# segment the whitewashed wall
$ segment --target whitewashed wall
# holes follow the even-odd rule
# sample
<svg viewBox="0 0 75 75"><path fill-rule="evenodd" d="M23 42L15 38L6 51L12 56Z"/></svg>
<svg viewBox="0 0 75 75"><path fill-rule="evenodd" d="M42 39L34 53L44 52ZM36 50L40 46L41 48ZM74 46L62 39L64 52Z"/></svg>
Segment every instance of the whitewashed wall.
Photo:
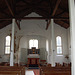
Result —
<svg viewBox="0 0 75 75"><path fill-rule="evenodd" d="M68 43L68 34L67 29L63 29L65 28L58 26L60 25L55 24L55 37L60 36L61 36L62 40L62 45L63 55L60 55L60 56L56 54L55 59L56 63L57 62L63 63L61 62L67 62L70 61L65 58L65 56L69 54ZM55 51L55 53L56 53L56 52ZM61 61L59 61L59 60L60 60Z"/></svg>
<svg viewBox="0 0 75 75"><path fill-rule="evenodd" d="M20 47L19 47L19 58L20 59L19 62L24 62L27 63L27 60L26 61L23 61L24 60L27 59L27 56L25 57L25 54L24 53L27 52L27 49L29 49L29 41L30 39L37 39L39 44L39 49L40 49L40 60L42 59L42 60L46 60L47 57L47 52L46 52L46 38L38 35L35 35L35 36L34 35L31 35L30 36L28 35L28 36L24 36L21 38L21 40L20 40ZM23 60L22 60L22 57L24 56ZM26 58L24 59L24 58ZM22 53L23 53L23 54Z"/></svg>
<svg viewBox="0 0 75 75"><path fill-rule="evenodd" d="M18 43L19 41L19 48L16 48L18 52L18 58L19 56L18 60L20 61L20 53L21 49L24 50L24 48L28 48L28 40L31 38L35 38L39 39L39 48L43 48L46 49L46 38L49 42L49 53L51 49L50 50L51 47L50 46L51 42L50 44L51 39L50 36L51 38L50 34L51 36L50 29L51 31L50 26L49 26L48 30L44 29L46 28L46 24L47 24L45 20L21 20L21 30L18 30L17 25L16 28L15 28L17 32L16 34L17 38L16 41L17 43L16 43L18 47ZM55 28L55 36L61 35L60 36L62 37L63 49L63 56L59 56L55 55L56 56L55 61L56 62L61 62L59 63L66 62L68 61L65 59L65 54L66 56L69 52L68 45L68 29L66 29L56 24L54 24ZM0 30L0 43L1 41L0 46L0 55L4 56L1 58L0 57L0 61L8 61L8 55L7 58L3 57L7 55L4 55L4 48L5 36L6 36L10 33L11 25L10 23L10 25ZM29 15L27 16L40 16L36 14L34 14L36 13L32 13ZM50 58L48 62L50 63ZM50 53L49 57L51 55Z"/></svg>

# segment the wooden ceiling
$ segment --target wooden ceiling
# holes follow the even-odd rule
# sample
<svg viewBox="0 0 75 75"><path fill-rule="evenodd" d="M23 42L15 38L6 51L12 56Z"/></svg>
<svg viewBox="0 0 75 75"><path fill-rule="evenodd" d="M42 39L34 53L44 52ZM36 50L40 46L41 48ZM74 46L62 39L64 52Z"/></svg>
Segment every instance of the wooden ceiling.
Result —
<svg viewBox="0 0 75 75"><path fill-rule="evenodd" d="M26 19L24 20L29 19L39 19L40 20L41 19L46 20L47 24L46 28L47 30L50 23L50 20L51 18L55 20L53 21L57 24L58 24L63 27L67 29L69 26L69 13L68 4L68 0L0 0L0 29L10 24L11 24L11 21L14 17L17 21L18 20ZM43 17L24 17L31 13L34 12L41 16ZM16 21L17 24L20 30L20 26L18 22Z"/></svg>

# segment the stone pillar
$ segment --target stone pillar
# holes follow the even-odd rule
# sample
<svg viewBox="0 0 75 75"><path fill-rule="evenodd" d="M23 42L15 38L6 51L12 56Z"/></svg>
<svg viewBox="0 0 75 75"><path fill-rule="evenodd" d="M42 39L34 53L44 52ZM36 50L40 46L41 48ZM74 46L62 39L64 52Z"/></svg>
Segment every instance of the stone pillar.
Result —
<svg viewBox="0 0 75 75"><path fill-rule="evenodd" d="M71 68L71 75L75 75L75 9L74 0L68 0L69 2L69 11L70 23L70 30L71 42L71 65L72 63Z"/></svg>
<svg viewBox="0 0 75 75"><path fill-rule="evenodd" d="M12 32L11 41L11 45L10 58L10 66L14 66L14 37L15 25L15 19L12 19Z"/></svg>
<svg viewBox="0 0 75 75"><path fill-rule="evenodd" d="M55 66L55 40L54 27L54 22L52 18L51 20L51 62L52 66Z"/></svg>

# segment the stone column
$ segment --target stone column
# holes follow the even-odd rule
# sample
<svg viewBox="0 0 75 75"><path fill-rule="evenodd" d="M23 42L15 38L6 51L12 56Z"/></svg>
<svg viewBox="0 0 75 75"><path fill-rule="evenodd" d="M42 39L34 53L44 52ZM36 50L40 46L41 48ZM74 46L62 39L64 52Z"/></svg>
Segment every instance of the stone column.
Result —
<svg viewBox="0 0 75 75"><path fill-rule="evenodd" d="M51 62L52 66L55 66L55 40L54 27L54 22L52 18L51 20Z"/></svg>
<svg viewBox="0 0 75 75"><path fill-rule="evenodd" d="M15 19L12 19L12 32L11 41L11 45L10 58L10 66L14 66L14 37L15 25Z"/></svg>
<svg viewBox="0 0 75 75"><path fill-rule="evenodd" d="M75 9L74 0L68 0L69 2L69 11L70 23L70 30L71 42L71 75L75 75Z"/></svg>

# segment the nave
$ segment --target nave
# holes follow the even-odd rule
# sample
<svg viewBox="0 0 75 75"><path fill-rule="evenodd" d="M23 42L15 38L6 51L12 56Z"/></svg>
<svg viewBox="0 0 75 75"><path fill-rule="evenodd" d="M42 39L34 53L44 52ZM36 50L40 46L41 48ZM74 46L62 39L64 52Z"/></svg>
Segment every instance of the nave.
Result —
<svg viewBox="0 0 75 75"><path fill-rule="evenodd" d="M25 73L29 73L29 71L29 70L26 70L25 67L29 67L29 65L34 64L39 64L40 74L43 75L75 75L75 65L74 67L75 61L75 33L74 35L75 29L75 20L74 22L75 14L75 10L74 12L75 6L75 0L36 0L38 1L32 0L1 0L0 3L0 64L1 62L2 66L0 66L0 73L1 75L5 74L17 75L25 75ZM44 65L40 64L41 59L42 60L46 60L46 64ZM23 63L21 66L15 67L14 63L19 63L17 64ZM34 45L36 45L36 48L35 49L33 48L32 50L31 46L32 45L30 41L32 41L33 45L32 47L35 47ZM68 65L71 61L72 66L66 66L67 63ZM46 65L50 63L52 65L49 67ZM33 71L30 71L31 72L35 74L37 72ZM63 62L66 63L64 68ZM34 41L37 41L37 45L36 44ZM38 57L36 54L36 53L39 55ZM9 62L10 66L8 64ZM58 64L59 62L61 64ZM28 64L27 65L27 66L24 65ZM38 49L39 51L36 50ZM32 54L33 54L35 55L31 55ZM13 66L12 68L10 67ZM32 58L30 57L32 56ZM35 57L36 55L36 59ZM56 62L57 64L55 64ZM71 70L72 68L72 72ZM28 51L29 50L31 51ZM52 67L53 66L55 67Z"/></svg>
<svg viewBox="0 0 75 75"><path fill-rule="evenodd" d="M25 75L40 75L40 70L38 69L29 69L25 71Z"/></svg>
<svg viewBox="0 0 75 75"><path fill-rule="evenodd" d="M34 75L34 73L31 69L31 71L27 71L26 70L25 75Z"/></svg>

